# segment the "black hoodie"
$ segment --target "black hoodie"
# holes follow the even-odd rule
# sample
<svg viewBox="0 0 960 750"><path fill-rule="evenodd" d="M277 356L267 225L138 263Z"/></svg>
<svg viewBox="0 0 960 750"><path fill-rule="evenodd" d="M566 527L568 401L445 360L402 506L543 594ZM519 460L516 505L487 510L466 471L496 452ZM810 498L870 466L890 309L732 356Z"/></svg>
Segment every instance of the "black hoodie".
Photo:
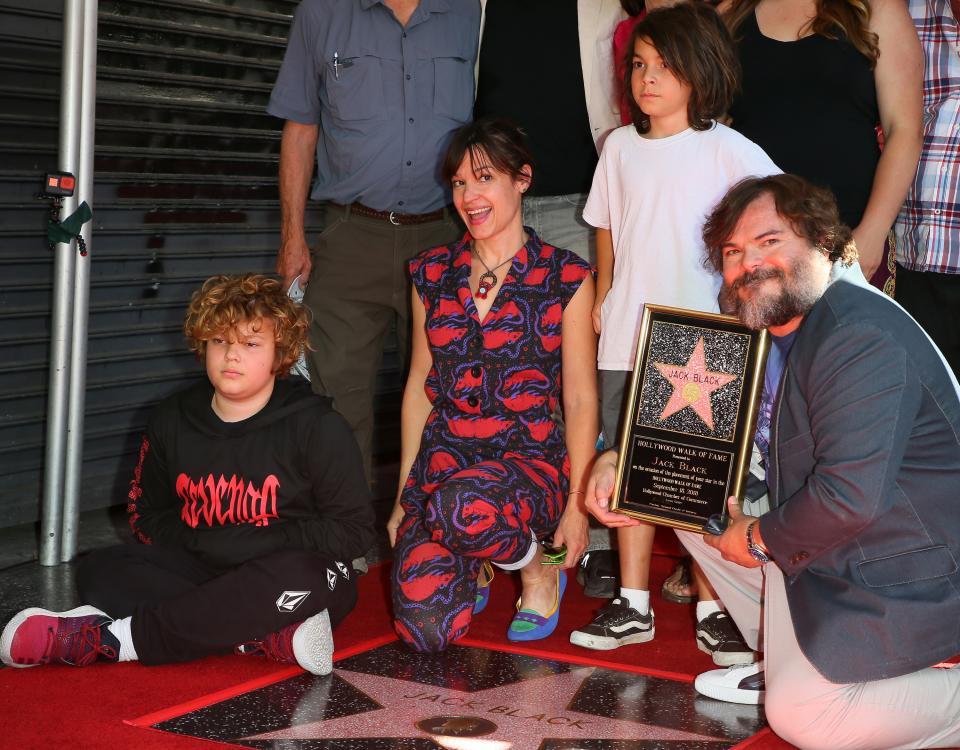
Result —
<svg viewBox="0 0 960 750"><path fill-rule="evenodd" d="M162 401L150 419L129 493L129 521L136 537L143 543L186 548L215 566L230 567L284 549L304 549L333 560L350 560L365 553L373 541L374 514L357 444L347 423L330 405L330 400L313 394L309 385L300 379L277 380L268 405L248 419L233 423L224 422L212 411L213 386L205 380Z"/></svg>

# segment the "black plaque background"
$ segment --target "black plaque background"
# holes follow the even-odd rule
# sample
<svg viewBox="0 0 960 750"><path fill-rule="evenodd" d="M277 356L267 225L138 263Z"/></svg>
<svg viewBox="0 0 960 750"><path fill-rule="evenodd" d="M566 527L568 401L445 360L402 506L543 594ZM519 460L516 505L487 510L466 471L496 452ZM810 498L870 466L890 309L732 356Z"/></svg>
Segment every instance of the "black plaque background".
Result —
<svg viewBox="0 0 960 750"><path fill-rule="evenodd" d="M767 344L766 333L751 331L731 317L650 305L646 308L627 408L620 440L621 445L613 509L650 522L704 532L704 525L714 514L726 523L726 498L733 494L742 499L743 481L748 471ZM656 362L686 366L701 332L705 341L705 369L737 375L736 379L712 393L714 430L710 430L689 407L654 426L660 420L650 419L651 412L662 409L674 388L652 364ZM652 347L654 335L666 327L677 326L676 350L665 358L662 346ZM724 337L713 332L743 335L748 344L733 358L730 351L717 345ZM706 475L698 473L689 467L706 467ZM641 399L641 393L649 397L645 404ZM651 405L649 395L658 400Z"/></svg>
<svg viewBox="0 0 960 750"><path fill-rule="evenodd" d="M671 441L667 443L634 435L628 458L629 474L625 497L631 498L628 509L636 508L638 512L652 512L675 521L701 526L710 514L722 512L732 476L734 457L733 451L720 452ZM695 467L707 467L706 476L693 473L684 464ZM657 446L669 445L682 451L672 451L657 447L646 447L651 443ZM695 455L688 455L685 450L692 450ZM655 465L654 459L660 459L661 464Z"/></svg>

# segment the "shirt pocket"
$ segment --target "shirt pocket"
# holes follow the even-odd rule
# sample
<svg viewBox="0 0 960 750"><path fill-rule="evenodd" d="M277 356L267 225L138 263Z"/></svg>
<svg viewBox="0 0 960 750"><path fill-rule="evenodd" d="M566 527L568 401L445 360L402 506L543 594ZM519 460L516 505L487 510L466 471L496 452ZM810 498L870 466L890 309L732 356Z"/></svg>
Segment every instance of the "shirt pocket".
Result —
<svg viewBox="0 0 960 750"><path fill-rule="evenodd" d="M382 60L374 55L363 54L354 56L338 56L336 63L330 59L326 64L324 80L324 86L329 114L335 119L343 121L375 120L385 118Z"/></svg>
<svg viewBox="0 0 960 750"><path fill-rule="evenodd" d="M451 55L433 57L434 79L434 94L433 107L435 115L449 118L461 123L469 122L472 113L474 90L474 68L465 57Z"/></svg>

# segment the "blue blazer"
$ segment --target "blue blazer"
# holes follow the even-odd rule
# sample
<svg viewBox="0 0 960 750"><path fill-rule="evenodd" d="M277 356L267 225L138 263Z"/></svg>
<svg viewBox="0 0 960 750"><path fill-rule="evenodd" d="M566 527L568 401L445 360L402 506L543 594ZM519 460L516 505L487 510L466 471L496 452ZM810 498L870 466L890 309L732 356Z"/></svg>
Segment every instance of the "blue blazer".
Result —
<svg viewBox="0 0 960 750"><path fill-rule="evenodd" d="M786 364L771 429L770 511L759 520L762 537L785 575L787 596L798 643L810 662L831 682L846 683L887 678L913 672L960 653L960 390L938 350L912 318L898 305L858 280L859 269L855 266L830 285L802 323Z"/></svg>

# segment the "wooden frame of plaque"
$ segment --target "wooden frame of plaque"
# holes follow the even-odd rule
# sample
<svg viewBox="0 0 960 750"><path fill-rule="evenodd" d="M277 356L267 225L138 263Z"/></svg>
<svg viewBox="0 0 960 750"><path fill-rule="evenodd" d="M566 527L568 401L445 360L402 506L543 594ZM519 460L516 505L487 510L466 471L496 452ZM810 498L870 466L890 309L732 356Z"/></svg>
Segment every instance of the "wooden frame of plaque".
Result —
<svg viewBox="0 0 960 750"><path fill-rule="evenodd" d="M727 497L734 495L742 502L753 444L768 345L768 332L748 330L736 317L647 304L642 317L634 367L622 419L615 487L610 509L648 522L704 533L724 529L727 518Z"/></svg>

